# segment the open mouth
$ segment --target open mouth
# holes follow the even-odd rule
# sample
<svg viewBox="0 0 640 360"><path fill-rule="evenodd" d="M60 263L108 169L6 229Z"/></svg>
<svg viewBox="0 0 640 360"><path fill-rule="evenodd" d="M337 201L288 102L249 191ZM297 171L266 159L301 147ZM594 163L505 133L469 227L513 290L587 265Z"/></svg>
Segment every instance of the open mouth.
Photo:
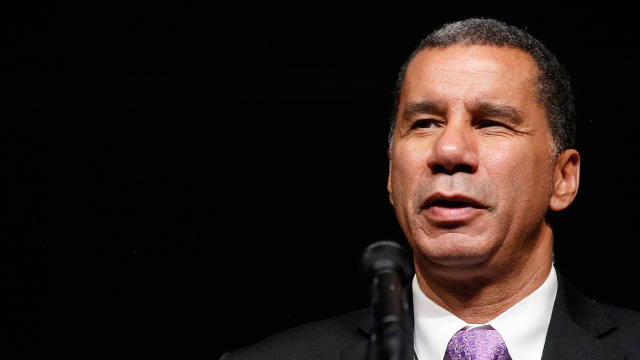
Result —
<svg viewBox="0 0 640 360"><path fill-rule="evenodd" d="M454 208L469 207L469 206L474 207L473 204L467 203L469 202L457 201L439 200L430 205L432 206L437 206L450 208Z"/></svg>
<svg viewBox="0 0 640 360"><path fill-rule="evenodd" d="M473 199L463 196L446 196L439 194L435 194L427 199L423 207L424 208L436 207L451 208L453 209L458 208L472 207L475 208L487 208L477 201Z"/></svg>
<svg viewBox="0 0 640 360"><path fill-rule="evenodd" d="M480 214L482 209L487 209L487 207L478 201L468 197L460 195L452 195L448 196L443 194L438 193L431 196L425 202L422 211L425 216L439 226L451 227L466 223Z"/></svg>

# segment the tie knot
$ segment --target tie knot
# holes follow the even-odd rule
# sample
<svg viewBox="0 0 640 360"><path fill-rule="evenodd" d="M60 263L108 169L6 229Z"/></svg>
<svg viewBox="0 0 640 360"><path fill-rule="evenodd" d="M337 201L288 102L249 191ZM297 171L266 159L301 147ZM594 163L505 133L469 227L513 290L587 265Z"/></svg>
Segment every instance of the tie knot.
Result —
<svg viewBox="0 0 640 360"><path fill-rule="evenodd" d="M511 359L503 339L497 331L488 325L465 330L464 329L455 333L448 344L445 356L445 360L504 360Z"/></svg>

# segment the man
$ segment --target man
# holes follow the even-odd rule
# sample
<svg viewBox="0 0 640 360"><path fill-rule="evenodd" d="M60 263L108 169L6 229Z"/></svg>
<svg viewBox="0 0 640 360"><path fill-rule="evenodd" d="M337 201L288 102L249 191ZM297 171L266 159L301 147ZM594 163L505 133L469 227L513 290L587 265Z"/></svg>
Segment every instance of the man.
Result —
<svg viewBox="0 0 640 360"><path fill-rule="evenodd" d="M554 56L540 43L524 31L491 19L472 19L446 25L425 38L400 71L390 138L388 192L399 222L412 249L416 273L412 284L415 356L420 359L565 359L569 358L608 359L640 358L640 315L634 312L598 304L581 295L556 274L552 261L553 235L548 219L549 213L566 209L577 195L580 173L580 155L572 148L575 133L573 100L567 76ZM256 345L222 356L227 359L364 359L371 326L371 313L365 310L332 319L306 325L272 337Z"/></svg>

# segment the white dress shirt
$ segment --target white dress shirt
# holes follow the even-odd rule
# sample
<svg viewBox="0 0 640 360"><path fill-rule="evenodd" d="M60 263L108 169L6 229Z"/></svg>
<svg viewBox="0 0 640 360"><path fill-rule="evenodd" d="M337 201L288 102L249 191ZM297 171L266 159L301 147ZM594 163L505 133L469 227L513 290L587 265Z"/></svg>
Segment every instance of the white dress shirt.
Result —
<svg viewBox="0 0 640 360"><path fill-rule="evenodd" d="M463 328L470 328L483 325L490 325L499 332L504 341L513 360L541 360L544 345L558 286L556 272L552 265L549 275L543 284L531 294L486 324L469 324L435 303L422 292L415 276L412 283L415 333L415 349L418 359L443 359L449 341L456 332Z"/></svg>

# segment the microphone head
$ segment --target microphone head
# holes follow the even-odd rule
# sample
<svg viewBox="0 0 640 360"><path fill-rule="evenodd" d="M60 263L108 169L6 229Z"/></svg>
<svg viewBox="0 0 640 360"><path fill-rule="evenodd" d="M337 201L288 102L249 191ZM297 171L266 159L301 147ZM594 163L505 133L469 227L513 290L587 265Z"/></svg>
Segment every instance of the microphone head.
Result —
<svg viewBox="0 0 640 360"><path fill-rule="evenodd" d="M396 242L387 240L382 240L369 245L364 251L362 257L362 267L367 283L371 283L374 277L378 274L391 271L399 275L403 286L407 284L413 275L413 270L411 258L408 252L400 245Z"/></svg>

